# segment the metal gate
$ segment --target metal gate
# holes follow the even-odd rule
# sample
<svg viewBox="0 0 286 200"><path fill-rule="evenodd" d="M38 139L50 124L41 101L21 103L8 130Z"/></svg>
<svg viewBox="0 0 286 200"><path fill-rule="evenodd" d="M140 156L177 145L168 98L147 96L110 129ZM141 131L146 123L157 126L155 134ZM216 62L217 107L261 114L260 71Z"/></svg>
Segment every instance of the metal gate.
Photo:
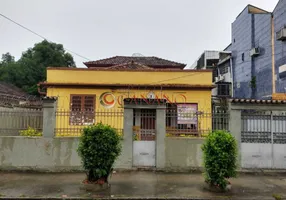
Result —
<svg viewBox="0 0 286 200"><path fill-rule="evenodd" d="M156 156L155 153L155 149L156 143L155 145L156 135L156 110L150 109L136 109L134 110L133 127L133 166L136 167L155 167Z"/></svg>
<svg viewBox="0 0 286 200"><path fill-rule="evenodd" d="M243 112L242 115L242 126L241 145L241 149L242 167L245 168L274 169L286 169L286 115L280 112L249 113Z"/></svg>

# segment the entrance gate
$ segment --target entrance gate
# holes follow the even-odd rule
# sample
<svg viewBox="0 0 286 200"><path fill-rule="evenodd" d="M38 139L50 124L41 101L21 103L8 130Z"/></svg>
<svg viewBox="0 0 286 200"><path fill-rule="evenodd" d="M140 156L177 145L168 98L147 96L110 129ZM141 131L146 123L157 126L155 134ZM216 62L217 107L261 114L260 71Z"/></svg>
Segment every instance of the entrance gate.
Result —
<svg viewBox="0 0 286 200"><path fill-rule="evenodd" d="M242 164L241 162L243 168L251 168L274 169L286 169L286 115L279 112L277 113L268 111L270 112L264 113L252 113L242 112L242 127L241 144Z"/></svg>
<svg viewBox="0 0 286 200"><path fill-rule="evenodd" d="M156 110L154 109L134 109L133 126L133 166L136 167L155 167L156 159L156 147L155 149L156 143Z"/></svg>

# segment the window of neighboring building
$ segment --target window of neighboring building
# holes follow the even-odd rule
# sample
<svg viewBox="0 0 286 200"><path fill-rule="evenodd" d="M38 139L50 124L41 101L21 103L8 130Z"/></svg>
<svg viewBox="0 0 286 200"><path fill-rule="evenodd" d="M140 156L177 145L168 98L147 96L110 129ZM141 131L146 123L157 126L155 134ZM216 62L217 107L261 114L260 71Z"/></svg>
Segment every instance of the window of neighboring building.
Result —
<svg viewBox="0 0 286 200"><path fill-rule="evenodd" d="M86 125L93 124L95 119L95 96L93 95L71 95L70 100L70 125Z"/></svg>
<svg viewBox="0 0 286 200"><path fill-rule="evenodd" d="M224 66L223 66L219 68L220 72L220 74L224 74L228 73L228 66L226 65Z"/></svg>
<svg viewBox="0 0 286 200"><path fill-rule="evenodd" d="M230 96L230 87L231 85L227 83L222 83L217 85L218 90L218 94L216 95L221 96Z"/></svg>

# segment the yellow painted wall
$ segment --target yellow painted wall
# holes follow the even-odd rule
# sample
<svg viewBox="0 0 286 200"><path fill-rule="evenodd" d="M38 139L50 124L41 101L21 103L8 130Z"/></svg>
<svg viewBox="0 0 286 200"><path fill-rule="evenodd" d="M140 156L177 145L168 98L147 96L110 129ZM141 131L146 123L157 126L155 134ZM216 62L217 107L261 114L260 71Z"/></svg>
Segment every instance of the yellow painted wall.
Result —
<svg viewBox="0 0 286 200"><path fill-rule="evenodd" d="M97 89L65 88L49 87L47 90L47 96L58 97L57 109L63 111L69 111L70 107L70 95L82 94L89 95L95 95L96 97L95 107L97 112L121 112L123 104L122 100L125 98L142 98L142 96L146 97L151 90L159 98L167 97L171 102L184 103L194 103L198 104L198 110L207 113L211 113L211 90L159 90L119 89L114 90L108 89ZM48 70L47 83L106 83L110 84L115 83L124 84L122 83L139 84L155 84L152 82L163 80L168 80L163 83L183 84L206 85L211 85L212 79L212 72L192 72L138 72L96 71L85 71L81 70L77 71L63 70ZM100 95L106 92L110 92L117 98L114 107L107 109L100 104ZM97 116L94 123L100 122L109 124L115 128L119 129L123 129L123 117L116 117L116 121L109 120L110 118ZM56 123L57 128L82 128L82 126L73 126L69 125L69 117L68 115L64 117L58 117ZM211 116L199 118L199 128L205 130L211 130ZM64 132L61 136L68 136ZM179 77L183 78L175 79Z"/></svg>
<svg viewBox="0 0 286 200"><path fill-rule="evenodd" d="M132 90L128 91L118 90L94 89L75 89L53 88L49 88L47 95L50 96L58 96L58 110L64 111L69 111L70 107L70 94L85 94L96 95L96 99L95 106L97 112L102 112L103 114L96 117L95 123L100 122L111 125L115 128L119 129L123 129L123 116L119 118L119 112L123 112L122 108L122 104L120 99L131 97L136 97L140 98L141 95L145 96L151 91L147 90ZM179 103L198 103L198 110L204 113L199 119L199 129L207 130L211 130L211 100L211 91L178 91L174 90L160 91L156 90L152 91L160 98L162 95L166 95L171 101ZM116 103L113 108L107 109L102 106L99 102L99 98L101 94L106 92L111 92L116 98ZM65 117L58 117L56 124L57 128L82 128L79 126L69 126L69 117L67 116ZM116 117L113 117L113 119L108 118L106 112L116 112ZM63 133L64 136L68 134Z"/></svg>
<svg viewBox="0 0 286 200"><path fill-rule="evenodd" d="M47 70L47 82L52 83L86 83L109 84L154 84L158 83L165 84L189 84L212 85L212 72L204 71L199 72L195 71L188 70L176 71L136 71L109 71L87 70L84 69L68 70L53 69L51 68Z"/></svg>
<svg viewBox="0 0 286 200"><path fill-rule="evenodd" d="M272 99L275 100L286 100L286 94L284 93L275 93L272 95Z"/></svg>
<svg viewBox="0 0 286 200"><path fill-rule="evenodd" d="M92 95L96 95L96 101L95 105L96 109L105 109L99 102L100 95L106 92L111 92L116 98L116 103L112 109L120 109L122 106L122 98L133 98L134 96L140 99L142 94L145 98L148 93L152 91L154 94L160 98L163 98L163 95L166 95L171 101L179 103L198 103L198 110L209 112L211 112L211 91L207 91L189 90L185 91L171 90L165 90L161 91L157 90L127 90L121 89L123 90L97 89L92 89L60 88L48 88L47 96L51 96L58 97L58 109L70 110L70 95L81 94ZM185 99L183 96L186 96L186 101Z"/></svg>

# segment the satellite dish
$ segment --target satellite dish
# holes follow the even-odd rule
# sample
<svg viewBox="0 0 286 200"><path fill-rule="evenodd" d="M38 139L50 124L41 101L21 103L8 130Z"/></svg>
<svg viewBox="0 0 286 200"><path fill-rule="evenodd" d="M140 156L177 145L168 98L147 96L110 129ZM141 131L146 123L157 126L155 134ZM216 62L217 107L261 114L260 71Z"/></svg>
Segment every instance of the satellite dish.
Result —
<svg viewBox="0 0 286 200"><path fill-rule="evenodd" d="M134 53L133 52L132 57L143 57L145 56L139 53Z"/></svg>

